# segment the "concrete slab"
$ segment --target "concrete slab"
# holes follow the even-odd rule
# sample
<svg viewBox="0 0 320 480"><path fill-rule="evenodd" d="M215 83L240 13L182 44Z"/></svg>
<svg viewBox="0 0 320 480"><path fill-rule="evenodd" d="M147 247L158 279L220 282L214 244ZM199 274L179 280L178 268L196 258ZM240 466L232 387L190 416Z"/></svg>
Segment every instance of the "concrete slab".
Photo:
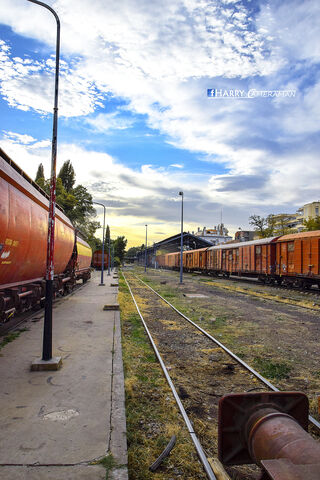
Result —
<svg viewBox="0 0 320 480"><path fill-rule="evenodd" d="M42 320L35 323L30 320L27 324L28 330L1 350L0 365L0 466L0 478L11 478L2 474L14 471L12 479L88 479L99 480L106 477L102 466L87 466L91 461L104 457L109 450L121 465L127 465L125 426L124 395L121 348L120 314L116 311L102 311L106 303L116 304L117 295L107 279L105 287L98 287L100 276L96 271L91 281L69 296L55 302L53 313L53 354L62 356L63 365L60 371L30 371L30 363L41 356L42 340ZM127 468L121 468L120 476L114 478L127 478Z"/></svg>

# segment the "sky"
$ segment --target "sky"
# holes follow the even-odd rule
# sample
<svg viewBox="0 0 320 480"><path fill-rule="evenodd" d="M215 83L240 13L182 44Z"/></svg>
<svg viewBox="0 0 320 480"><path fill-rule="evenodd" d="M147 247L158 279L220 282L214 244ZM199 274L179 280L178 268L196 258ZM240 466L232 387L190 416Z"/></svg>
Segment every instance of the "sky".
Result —
<svg viewBox="0 0 320 480"><path fill-rule="evenodd" d="M67 160L71 160L76 173L76 181L88 188L95 201L105 204L112 237L124 234L130 247L145 242L145 225L148 224L148 244L179 232L181 200L179 190L184 192L184 231L215 226L222 220L232 235L238 228L249 229L248 217L254 214L265 216L271 213L293 213L305 203L319 200L320 102L320 2L316 0L250 0L85 0L47 0L48 4L57 11L61 22L61 46L57 170ZM24 0L0 0L0 146L33 179L39 163L43 163L47 178L50 172L56 29L55 19L47 9ZM97 218L102 221L102 210L97 207Z"/></svg>

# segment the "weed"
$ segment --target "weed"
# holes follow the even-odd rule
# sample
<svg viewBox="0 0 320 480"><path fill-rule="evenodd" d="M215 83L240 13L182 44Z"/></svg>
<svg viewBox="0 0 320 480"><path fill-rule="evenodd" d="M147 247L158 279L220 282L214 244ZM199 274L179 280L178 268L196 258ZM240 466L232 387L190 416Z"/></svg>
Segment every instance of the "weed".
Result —
<svg viewBox="0 0 320 480"><path fill-rule="evenodd" d="M19 337L21 333L28 330L27 328L23 328L15 332L13 332L4 337L0 344L0 350L6 345L14 340Z"/></svg>
<svg viewBox="0 0 320 480"><path fill-rule="evenodd" d="M280 380L288 377L288 375L293 367L284 362L272 362L265 358L259 357L255 357L253 361L255 366L262 375L268 378L272 378Z"/></svg>
<svg viewBox="0 0 320 480"><path fill-rule="evenodd" d="M110 471L114 468L118 466L119 466L111 453L108 454L108 455L93 463L94 464L99 464L103 466L106 470L106 480L108 480Z"/></svg>

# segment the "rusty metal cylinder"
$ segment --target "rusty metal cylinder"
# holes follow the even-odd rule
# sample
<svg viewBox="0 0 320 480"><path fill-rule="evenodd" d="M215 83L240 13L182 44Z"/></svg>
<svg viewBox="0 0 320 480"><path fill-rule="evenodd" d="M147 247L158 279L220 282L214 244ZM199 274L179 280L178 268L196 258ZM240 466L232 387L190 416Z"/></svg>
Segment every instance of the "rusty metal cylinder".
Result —
<svg viewBox="0 0 320 480"><path fill-rule="evenodd" d="M269 408L265 408L256 411L248 420L246 428L246 435L249 452L253 459L258 463L262 460L267 459L276 459L283 458L288 459L295 464L314 464L319 462L320 456L320 443L315 440L290 416L275 409Z"/></svg>

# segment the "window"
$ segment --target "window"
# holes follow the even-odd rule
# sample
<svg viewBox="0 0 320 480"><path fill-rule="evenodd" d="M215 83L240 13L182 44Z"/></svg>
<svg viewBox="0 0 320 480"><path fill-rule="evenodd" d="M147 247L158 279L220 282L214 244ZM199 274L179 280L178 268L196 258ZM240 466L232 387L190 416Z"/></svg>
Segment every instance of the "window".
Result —
<svg viewBox="0 0 320 480"><path fill-rule="evenodd" d="M319 207L315 207L315 215L318 216L319 214Z"/></svg>
<svg viewBox="0 0 320 480"><path fill-rule="evenodd" d="M256 246L256 254L259 255L261 254L261 246Z"/></svg>

